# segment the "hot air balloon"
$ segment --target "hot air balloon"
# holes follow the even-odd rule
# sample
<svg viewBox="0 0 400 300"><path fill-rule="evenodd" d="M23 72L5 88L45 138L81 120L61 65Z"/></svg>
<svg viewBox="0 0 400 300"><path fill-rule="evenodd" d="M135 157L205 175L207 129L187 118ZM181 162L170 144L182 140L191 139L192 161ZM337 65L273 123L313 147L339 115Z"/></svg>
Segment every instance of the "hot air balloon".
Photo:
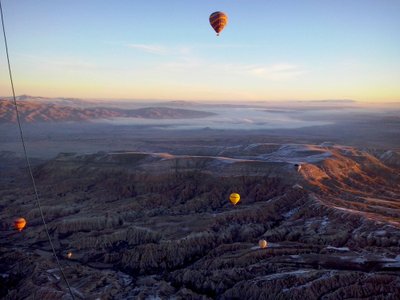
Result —
<svg viewBox="0 0 400 300"><path fill-rule="evenodd" d="M260 240L259 241L259 247L262 249L267 248L268 244L266 240L262 239Z"/></svg>
<svg viewBox="0 0 400 300"><path fill-rule="evenodd" d="M237 193L233 193L229 196L231 197L229 198L231 203L234 205L236 205L240 200L240 195Z"/></svg>
<svg viewBox="0 0 400 300"><path fill-rule="evenodd" d="M27 222L26 221L24 218L17 218L16 220L15 218L14 225L15 229L17 229L20 233L25 227Z"/></svg>
<svg viewBox="0 0 400 300"><path fill-rule="evenodd" d="M226 25L228 21L228 18L226 14L222 12L218 11L211 14L209 20L211 25L216 32L218 37L219 35L219 33L223 30Z"/></svg>

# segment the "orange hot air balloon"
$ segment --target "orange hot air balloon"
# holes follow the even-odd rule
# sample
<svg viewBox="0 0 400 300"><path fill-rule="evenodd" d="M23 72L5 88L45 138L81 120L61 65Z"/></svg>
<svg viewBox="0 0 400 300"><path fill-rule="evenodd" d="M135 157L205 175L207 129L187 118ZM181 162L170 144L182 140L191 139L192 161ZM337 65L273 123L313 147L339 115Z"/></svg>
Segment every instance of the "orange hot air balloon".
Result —
<svg viewBox="0 0 400 300"><path fill-rule="evenodd" d="M20 232L24 229L27 223L25 219L23 218L17 218L16 220L15 218L14 225L15 229L16 229Z"/></svg>
<svg viewBox="0 0 400 300"><path fill-rule="evenodd" d="M263 240L259 240L259 247L262 249L267 248L268 244L266 240L262 239Z"/></svg>
<svg viewBox="0 0 400 300"><path fill-rule="evenodd" d="M222 12L218 11L211 14L209 20L211 25L216 32L218 37L219 35L219 33L223 30L226 25L228 21L228 18L226 14Z"/></svg>
<svg viewBox="0 0 400 300"><path fill-rule="evenodd" d="M240 200L240 195L237 193L233 193L229 196L231 197L229 198L231 203L234 205L236 205Z"/></svg>

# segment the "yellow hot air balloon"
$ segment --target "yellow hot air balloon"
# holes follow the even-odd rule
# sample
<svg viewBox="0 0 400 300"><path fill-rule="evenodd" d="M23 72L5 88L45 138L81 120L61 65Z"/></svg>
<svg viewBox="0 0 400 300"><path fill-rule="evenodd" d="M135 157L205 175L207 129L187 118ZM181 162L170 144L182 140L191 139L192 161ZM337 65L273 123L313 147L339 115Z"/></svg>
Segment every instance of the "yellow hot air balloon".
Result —
<svg viewBox="0 0 400 300"><path fill-rule="evenodd" d="M259 241L259 247L262 249L267 248L268 244L266 240L262 239L260 240Z"/></svg>
<svg viewBox="0 0 400 300"><path fill-rule="evenodd" d="M15 229L16 229L20 232L24 229L27 223L25 219L23 218L17 218L16 220L15 218L14 225Z"/></svg>
<svg viewBox="0 0 400 300"><path fill-rule="evenodd" d="M237 193L233 193L229 196L231 197L229 198L231 203L234 205L236 205L240 200L240 195Z"/></svg>
<svg viewBox="0 0 400 300"><path fill-rule="evenodd" d="M218 11L213 13L212 13L209 18L210 23L214 30L216 31L217 35L218 37L219 35L219 33L223 30L226 25L228 21L228 18L226 14L222 12Z"/></svg>

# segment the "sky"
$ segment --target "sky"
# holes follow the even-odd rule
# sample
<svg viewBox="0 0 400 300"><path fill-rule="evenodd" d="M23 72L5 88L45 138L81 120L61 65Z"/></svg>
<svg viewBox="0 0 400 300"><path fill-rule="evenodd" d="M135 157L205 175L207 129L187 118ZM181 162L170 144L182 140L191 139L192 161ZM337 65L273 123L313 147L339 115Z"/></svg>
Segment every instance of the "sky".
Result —
<svg viewBox="0 0 400 300"><path fill-rule="evenodd" d="M16 93L50 97L107 98L148 100L245 101L348 99L367 102L400 102L400 0L210 0L121 0L115 1L83 0L2 0ZM0 96L11 95L2 36L0 42ZM215 11L224 11L230 20L218 38L209 25L209 15Z"/></svg>

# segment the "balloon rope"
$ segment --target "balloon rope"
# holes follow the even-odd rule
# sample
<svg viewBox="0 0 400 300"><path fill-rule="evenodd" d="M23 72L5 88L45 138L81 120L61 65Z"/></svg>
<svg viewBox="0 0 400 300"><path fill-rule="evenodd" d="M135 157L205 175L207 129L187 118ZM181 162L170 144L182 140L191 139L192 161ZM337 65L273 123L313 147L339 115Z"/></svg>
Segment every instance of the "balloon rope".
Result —
<svg viewBox="0 0 400 300"><path fill-rule="evenodd" d="M67 286L70 294L73 300L75 300L75 298L69 283L66 277L62 267L58 258L51 238L49 232L44 216L39 197L36 185L26 147L24 137L20 120L19 112L16 99L14 87L10 62L6 35L3 12L1 2L0 0L0 10L2 25L5 47L8 66L9 75L11 86L13 98L13 102L16 114L19 131L20 136L27 165L30 175L37 205L39 209L44 228L46 233L54 256L58 265L58 267Z"/></svg>

